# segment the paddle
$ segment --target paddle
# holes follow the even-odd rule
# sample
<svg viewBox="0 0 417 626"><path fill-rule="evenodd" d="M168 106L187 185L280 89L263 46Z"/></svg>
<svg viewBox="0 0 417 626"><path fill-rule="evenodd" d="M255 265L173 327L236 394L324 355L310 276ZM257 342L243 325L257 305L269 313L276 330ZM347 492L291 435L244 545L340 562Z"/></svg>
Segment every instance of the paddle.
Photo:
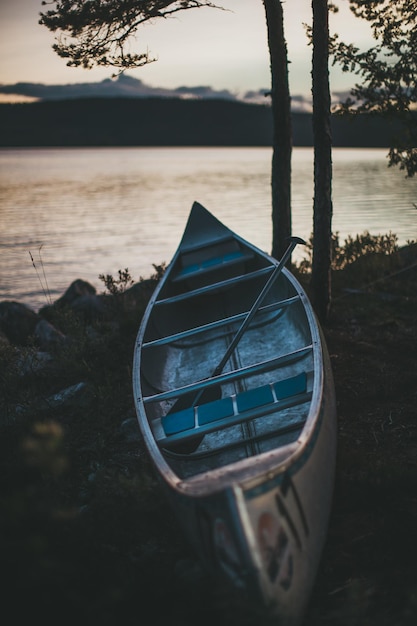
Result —
<svg viewBox="0 0 417 626"><path fill-rule="evenodd" d="M224 367L236 348L244 333L250 323L270 290L272 286L279 276L297 244L305 244L304 240L298 237L291 237L289 246L272 272L257 298L232 340L222 358L209 378L212 378L222 373ZM219 399L221 395L219 387L209 387L196 393L186 394L178 399L169 412L178 411L194 407L198 403L202 404ZM199 436L187 442L187 449L181 449L181 451L188 452L196 448L201 440Z"/></svg>
<svg viewBox="0 0 417 626"><path fill-rule="evenodd" d="M240 340L243 334L255 315L272 286L282 271L284 266L290 257L294 249L297 244L305 244L305 241L297 237L292 237L291 242L280 261L276 266L251 309L248 313L227 349L223 357L213 372L211 378L221 373L226 363L232 354Z"/></svg>

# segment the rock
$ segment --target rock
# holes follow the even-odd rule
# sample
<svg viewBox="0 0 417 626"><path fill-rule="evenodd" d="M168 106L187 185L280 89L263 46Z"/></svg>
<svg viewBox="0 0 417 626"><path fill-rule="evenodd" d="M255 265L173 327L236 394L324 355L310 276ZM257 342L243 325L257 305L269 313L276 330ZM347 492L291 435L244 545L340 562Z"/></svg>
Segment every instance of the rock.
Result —
<svg viewBox="0 0 417 626"><path fill-rule="evenodd" d="M48 352L38 351L22 351L18 356L16 363L20 374L23 376L32 375L44 370L52 361L52 356Z"/></svg>
<svg viewBox="0 0 417 626"><path fill-rule="evenodd" d="M8 420L15 420L19 417L23 417L36 409L40 411L55 409L71 408L77 411L87 407L94 400L94 395L91 386L83 381L62 390L46 398L38 398L30 402L30 404L20 404L10 408L8 416Z"/></svg>
<svg viewBox="0 0 417 626"><path fill-rule="evenodd" d="M58 330L51 324L45 319L41 319L37 324L35 328L34 335L37 345L43 350L47 350L55 347L64 343L66 339L65 335Z"/></svg>
<svg viewBox="0 0 417 626"><path fill-rule="evenodd" d="M141 440L141 436L137 419L134 417L128 418L123 421L120 426L120 433L124 440L128 443L139 443Z"/></svg>
<svg viewBox="0 0 417 626"><path fill-rule="evenodd" d="M43 307L39 312L41 316L50 321L55 321L57 311L67 308L73 311L87 322L90 322L96 319L104 317L107 311L105 303L106 296L96 294L96 289L89 283L81 279L75 279L71 284L63 295L56 300L52 306Z"/></svg>
<svg viewBox="0 0 417 626"><path fill-rule="evenodd" d="M94 296L96 293L96 289L89 283L81 279L77 279L73 281L64 294L59 299L55 301L54 306L57 308L61 308L65 306L71 307L77 299L87 296Z"/></svg>
<svg viewBox="0 0 417 626"><path fill-rule="evenodd" d="M49 397L45 400L45 404L50 408L55 408L65 406L74 406L79 408L88 404L92 398L91 389L84 381L71 386Z"/></svg>
<svg viewBox="0 0 417 626"><path fill-rule="evenodd" d="M30 338L34 335L36 327L40 320L40 316L28 307L18 302L12 301L2 301L0 304L0 330L12 344L23 346L28 345Z"/></svg>
<svg viewBox="0 0 417 626"><path fill-rule="evenodd" d="M85 321L91 322L95 319L104 317L107 311L105 304L104 296L98 296L94 294L86 294L88 295L81 296L72 302L71 308L74 312L83 317Z"/></svg>
<svg viewBox="0 0 417 626"><path fill-rule="evenodd" d="M4 337L12 344L18 346L28 346L33 340L38 347L43 351L50 350L65 341L65 336L51 324L27 306L15 301L4 301L0 303L0 334Z"/></svg>
<svg viewBox="0 0 417 626"><path fill-rule="evenodd" d="M63 295L51 305L44 306L37 313L25 305L14 301L6 301L0 302L0 337L15 345L27 346L33 338L42 351L52 349L64 342L67 337L56 327L60 325L58 311L69 309L86 322L90 323L96 320L112 320L120 310L120 303L123 302L123 310L131 310L139 307L143 308L147 303L157 283L154 279L143 280L124 292L114 295L97 294L94 286L82 279L76 279L70 285Z"/></svg>

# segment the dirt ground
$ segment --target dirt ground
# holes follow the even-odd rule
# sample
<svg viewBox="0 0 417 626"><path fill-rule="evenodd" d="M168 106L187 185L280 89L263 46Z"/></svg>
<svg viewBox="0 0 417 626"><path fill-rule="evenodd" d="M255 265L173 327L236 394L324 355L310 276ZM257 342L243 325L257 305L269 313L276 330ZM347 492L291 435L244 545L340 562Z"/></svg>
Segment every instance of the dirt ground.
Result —
<svg viewBox="0 0 417 626"><path fill-rule="evenodd" d="M325 332L332 363L337 396L338 416L338 456L334 503L327 544L310 611L305 624L402 625L417 623L417 270L415 266L379 280L366 289L339 290L334 299L330 320Z"/></svg>

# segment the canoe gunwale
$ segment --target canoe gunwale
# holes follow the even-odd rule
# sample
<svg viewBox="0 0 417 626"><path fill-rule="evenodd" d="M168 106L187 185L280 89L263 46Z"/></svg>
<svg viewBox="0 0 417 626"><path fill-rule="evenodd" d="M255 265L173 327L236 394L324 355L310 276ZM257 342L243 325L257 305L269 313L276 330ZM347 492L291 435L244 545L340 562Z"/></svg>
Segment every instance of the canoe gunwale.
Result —
<svg viewBox="0 0 417 626"><path fill-rule="evenodd" d="M170 273L178 266L179 258L183 252L184 236L165 273L151 297L139 328L134 355L133 374L133 384L139 424L149 452L162 478L174 491L198 497L231 487L236 480L253 482L257 475L260 481L264 475L277 475L288 470L291 465L300 463L318 426L318 419L323 396L323 358L320 335L315 315L303 290L291 273L284 266L281 276L290 283L306 315L312 339L308 349L312 356L314 375L311 404L303 427L296 442L262 453L258 456L244 459L227 466L185 479L181 478L171 467L168 461L175 453L161 449L157 442L146 413L145 406L152 402L172 399L178 396L205 386L216 385L224 378L200 381L176 390L172 390L151 396L143 396L141 386L141 354L144 342L144 335L153 307L175 302L203 294L215 292L231 286L239 282L270 273L277 266L277 261L233 232L233 237L244 246L252 248L268 265L253 272L220 281L170 297L160 298L160 294L164 289L170 278ZM228 374L222 374L221 377L227 376L232 377Z"/></svg>
<svg viewBox="0 0 417 626"><path fill-rule="evenodd" d="M301 285L285 267L269 298L272 303L260 307L259 316L227 365L228 371L222 371L223 361L237 344L238 326L246 319L252 298L262 291L262 277L277 268L276 261L228 229L195 202L178 249L148 303L137 335L133 367L133 384L138 422L149 454L186 535L207 568L217 576L222 574L256 606L279 618L279 624L299 625L312 589L325 538L334 481L336 444L336 407L330 361L323 334L310 303ZM212 258L221 264L228 254L215 246L219 239L230 241L232 236L244 252L252 250L251 260L226 271L208 270ZM187 393L194 399L200 391L221 385L220 399L206 397L200 402L172 402ZM182 272L192 279L172 284L171 277ZM217 369L211 369L225 348L224 356ZM200 380L206 370L219 373ZM207 248L200 258L198 242ZM187 260L181 257L185 250L193 253ZM254 279L248 288L244 281ZM192 300L201 295L201 301Z"/></svg>

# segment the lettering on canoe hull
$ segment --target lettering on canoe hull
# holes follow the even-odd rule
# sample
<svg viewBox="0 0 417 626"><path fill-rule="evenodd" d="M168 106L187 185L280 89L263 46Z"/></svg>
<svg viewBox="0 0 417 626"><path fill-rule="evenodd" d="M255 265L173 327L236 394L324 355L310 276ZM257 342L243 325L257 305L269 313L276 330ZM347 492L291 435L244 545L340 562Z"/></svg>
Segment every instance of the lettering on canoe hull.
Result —
<svg viewBox="0 0 417 626"><path fill-rule="evenodd" d="M309 533L308 525L301 501L291 477L286 473L279 489L275 493L274 497L276 512L265 511L259 516L257 529L258 541L265 568L271 583L278 584L286 591L291 587L294 571L294 560L293 555L294 543L298 550L303 550L303 542Z"/></svg>

